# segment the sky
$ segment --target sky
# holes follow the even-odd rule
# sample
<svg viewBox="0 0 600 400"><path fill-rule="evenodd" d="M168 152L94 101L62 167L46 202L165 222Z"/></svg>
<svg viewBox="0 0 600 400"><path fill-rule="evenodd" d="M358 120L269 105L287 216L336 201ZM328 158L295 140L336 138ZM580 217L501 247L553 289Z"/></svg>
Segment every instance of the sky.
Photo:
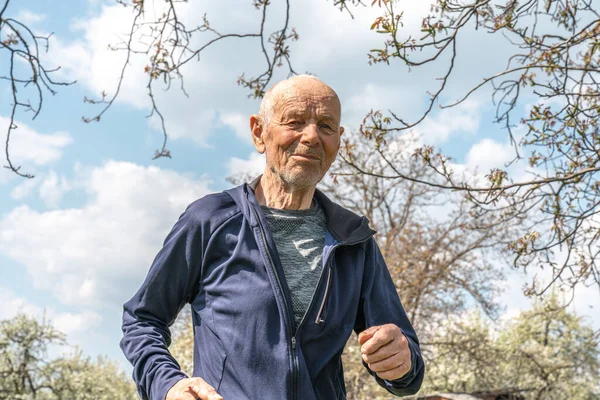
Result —
<svg viewBox="0 0 600 400"><path fill-rule="evenodd" d="M81 119L98 113L98 106L83 103L83 97L97 98L102 91L113 94L125 53L110 51L107 45L121 42L132 19L132 11L110 0L12 0L6 14L27 23L36 33L53 34L44 60L51 67L61 66L55 78L77 83L58 89L57 95L46 94L42 113L33 121L29 112L16 115L17 128L11 141L11 158L23 171L36 175L34 179L22 179L4 168L0 172L0 320L22 312L48 318L88 355L107 355L129 369L119 347L122 304L137 290L168 232L188 204L206 194L228 188L227 177L242 172L259 175L265 162L251 146L248 117L258 110L259 101L248 98L248 92L235 82L242 73L253 77L265 68L258 41L250 39L222 41L184 68L187 97L174 85L170 90L156 89L156 100L165 117L170 135L168 146L173 158L151 159L163 138L156 119L148 118L150 103L145 90L144 57L132 58L117 101L98 123L85 124ZM342 122L348 132L355 132L369 109L391 109L414 121L427 104L427 91L435 90L439 72L430 68L409 71L402 63L368 65L367 52L381 46L382 37L368 28L381 10L369 7L354 10L354 19L325 0L292 0L290 25L297 29L301 39L290 46L295 71L313 73L336 90L342 102ZM436 110L417 130L422 142L441 148L461 167L483 171L502 166L513 157L507 133L491 122L494 109L488 93L482 92L455 109ZM456 76L449 82L446 101L458 99L469 87L504 63L510 48L505 40L473 31L460 42ZM205 12L214 28L221 32L257 31L260 16L249 0L224 0L217 2L194 1L183 5L180 14L190 26L200 24ZM508 317L530 306L521 289L527 277L508 270L505 291L500 300ZM600 304L598 290L581 289L571 307L600 329L600 318L593 312ZM403 33L419 35L420 20L429 10L428 2L405 2ZM11 101L9 87L0 81L0 135L5 135ZM283 9L276 4L270 12L269 30L281 25ZM163 2L156 0L148 13L159 12ZM211 39L210 32L198 34L198 43ZM285 71L277 73L275 80L285 78Z"/></svg>

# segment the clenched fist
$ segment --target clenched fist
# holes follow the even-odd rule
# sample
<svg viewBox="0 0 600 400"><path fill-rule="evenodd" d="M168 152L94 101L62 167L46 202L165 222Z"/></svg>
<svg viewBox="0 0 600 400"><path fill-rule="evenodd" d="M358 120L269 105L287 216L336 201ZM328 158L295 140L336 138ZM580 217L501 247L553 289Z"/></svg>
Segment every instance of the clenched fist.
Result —
<svg viewBox="0 0 600 400"><path fill-rule="evenodd" d="M390 381L401 378L409 372L411 368L411 354L407 339L402 332L399 327L393 324L388 324L384 325L371 327L365 330L358 335L358 340L361 347L362 358L372 371L376 373L379 377Z"/></svg>
<svg viewBox="0 0 600 400"><path fill-rule="evenodd" d="M215 389L203 380L202 378L196 377L192 378L185 378L177 382L167 393L166 400L194 400L198 399L203 400L223 400L223 397L218 394Z"/></svg>

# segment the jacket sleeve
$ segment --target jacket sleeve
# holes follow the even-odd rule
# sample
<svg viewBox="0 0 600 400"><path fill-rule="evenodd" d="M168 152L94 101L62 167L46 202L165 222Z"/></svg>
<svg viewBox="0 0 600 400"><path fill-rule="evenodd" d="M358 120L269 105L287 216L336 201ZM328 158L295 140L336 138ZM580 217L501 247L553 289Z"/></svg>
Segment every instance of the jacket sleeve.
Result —
<svg viewBox="0 0 600 400"><path fill-rule="evenodd" d="M197 284L200 280L200 268L203 255L203 236L201 224L197 222L197 217L188 208L182 215L165 240L162 248L156 256L142 285L135 295L124 305L122 331L123 335L120 345L125 356L133 366L133 378L142 399L164 400L169 389L178 381L187 377L180 369L178 362L173 358L168 349L171 342L170 328L179 312L198 289Z"/></svg>
<svg viewBox="0 0 600 400"><path fill-rule="evenodd" d="M378 384L396 396L404 396L416 394L420 388L424 375L424 364L419 345L419 341L402 305L391 277L380 250L373 237L365 246L365 263L359 308L355 328L357 334L369 327L393 323L399 327L407 339L411 354L411 370L403 377L397 380L389 381L380 378L363 363L368 372L375 378Z"/></svg>

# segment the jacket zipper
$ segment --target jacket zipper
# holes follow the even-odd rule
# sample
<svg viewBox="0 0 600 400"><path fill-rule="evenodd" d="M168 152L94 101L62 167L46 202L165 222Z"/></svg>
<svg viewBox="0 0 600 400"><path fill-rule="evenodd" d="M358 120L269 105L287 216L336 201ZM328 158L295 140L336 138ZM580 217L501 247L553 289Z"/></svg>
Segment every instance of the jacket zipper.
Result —
<svg viewBox="0 0 600 400"><path fill-rule="evenodd" d="M317 284L308 307L294 334L291 339L292 348L294 357L293 358L294 365L293 378L293 396L294 400L297 400L297 372L298 368L297 359L295 352L297 342L296 337L304 323L307 316L313 304L319 284ZM328 276L325 291L315 323L319 325L325 321L321 317L330 287L332 268L329 264L330 257L334 250L342 244L338 244L333 246L327 255L324 263L323 264L323 269L319 278L319 283L321 282L325 268L328 270Z"/></svg>
<svg viewBox="0 0 600 400"><path fill-rule="evenodd" d="M326 287L325 291L317 316L315 320L315 324L320 325L326 321L322 317L329 292L329 290L331 283L331 278L332 268L329 264L329 260L335 249L343 245L349 246L363 242L365 240L361 240L348 243L339 243L333 246L327 255L324 265L324 269L326 266L328 269L328 275Z"/></svg>
<svg viewBox="0 0 600 400"><path fill-rule="evenodd" d="M298 364L296 354L296 349L297 341L296 337L301 329L314 301L316 293L323 276L323 273L327 264L328 256L324 265L323 269L321 272L317 286L314 291L310 301L307 309L304 315L291 338L291 342L293 353L293 362L294 366L293 377L293 394L294 400L297 398L297 376ZM327 285L326 290L325 297L326 297L330 282L331 278L331 268L329 268Z"/></svg>
<svg viewBox="0 0 600 400"><path fill-rule="evenodd" d="M261 222L255 208L251 206L259 227L262 237L266 252L268 256L271 268L276 278L284 302L285 312L288 321L288 328L291 336L290 341L292 351L291 353L293 365L292 376L292 389L293 399L297 400L297 387L298 363L296 355L296 349L297 341L296 336L302 326L314 299L316 292L314 293L308 308L300 323L292 335L292 325L287 302L279 276L276 269L270 252L266 245L266 236ZM323 266L328 268L328 277L325 291L315 323L320 326L324 321L321 317L324 310L325 303L327 298L331 282L331 266L328 266L329 260L335 249L342 245L342 243L340 243L333 246L327 255ZM361 242L365 240L361 240L350 243L343 243L344 245L353 245ZM322 278L323 270L320 278Z"/></svg>
<svg viewBox="0 0 600 400"><path fill-rule="evenodd" d="M330 250L326 257L324 264L324 268L327 267L328 269L328 275L327 282L325 290L317 316L315 320L315 324L320 325L325 322L322 317L324 310L325 304L328 296L329 290L331 283L331 278L332 268L330 264L329 266L329 261L331 256L336 248L342 244L335 244Z"/></svg>
<svg viewBox="0 0 600 400"><path fill-rule="evenodd" d="M296 339L295 334L292 334L292 325L287 300L286 300L282 285L270 252L266 244L267 241L263 226L256 211L253 206L251 206L259 227L265 248L265 251L269 259L270 266L276 278L278 286L282 295L285 310L285 314L287 318L287 323L291 338L290 340L291 346L291 356L293 364L292 375L292 387L293 399L297 400L297 382L298 366L296 354Z"/></svg>
<svg viewBox="0 0 600 400"><path fill-rule="evenodd" d="M296 338L294 334L291 339L291 343L293 359L293 365L292 384L293 392L292 390L293 398L295 400L296 400L298 396L297 395L297 388L298 382L297 384L298 377L297 379L298 372L299 366L298 368L298 363L296 355Z"/></svg>
<svg viewBox="0 0 600 400"><path fill-rule="evenodd" d="M323 269L319 278L319 282L313 293L312 297L307 310L296 330L296 336L303 325L306 318L311 308L314 301L317 290L322 278L326 267L328 271L327 283L325 291L319 310L315 323L319 325L325 321L321 317L328 294L331 282L331 278L332 268L328 265L330 257L334 250L341 245L341 243L333 246L327 255L323 264Z"/></svg>
<svg viewBox="0 0 600 400"><path fill-rule="evenodd" d="M329 266L328 269L328 273L327 282L324 295L318 312L317 316L315 320L315 324L320 325L324 322L325 322L322 316L328 293L330 287L331 279L331 266Z"/></svg>

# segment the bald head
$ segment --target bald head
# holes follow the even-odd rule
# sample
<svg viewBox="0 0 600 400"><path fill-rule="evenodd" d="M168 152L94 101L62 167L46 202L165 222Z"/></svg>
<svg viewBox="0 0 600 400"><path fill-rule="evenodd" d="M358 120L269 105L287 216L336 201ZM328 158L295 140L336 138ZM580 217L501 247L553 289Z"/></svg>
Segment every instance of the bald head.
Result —
<svg viewBox="0 0 600 400"><path fill-rule="evenodd" d="M324 96L333 98L337 104L339 110L338 121L341 119L341 104L337 93L330 87L315 76L303 74L304 75L297 75L277 83L266 92L261 102L259 112L265 126L270 124L272 118L274 109L281 100L287 96L294 96L295 92L300 91L306 91L319 93Z"/></svg>

